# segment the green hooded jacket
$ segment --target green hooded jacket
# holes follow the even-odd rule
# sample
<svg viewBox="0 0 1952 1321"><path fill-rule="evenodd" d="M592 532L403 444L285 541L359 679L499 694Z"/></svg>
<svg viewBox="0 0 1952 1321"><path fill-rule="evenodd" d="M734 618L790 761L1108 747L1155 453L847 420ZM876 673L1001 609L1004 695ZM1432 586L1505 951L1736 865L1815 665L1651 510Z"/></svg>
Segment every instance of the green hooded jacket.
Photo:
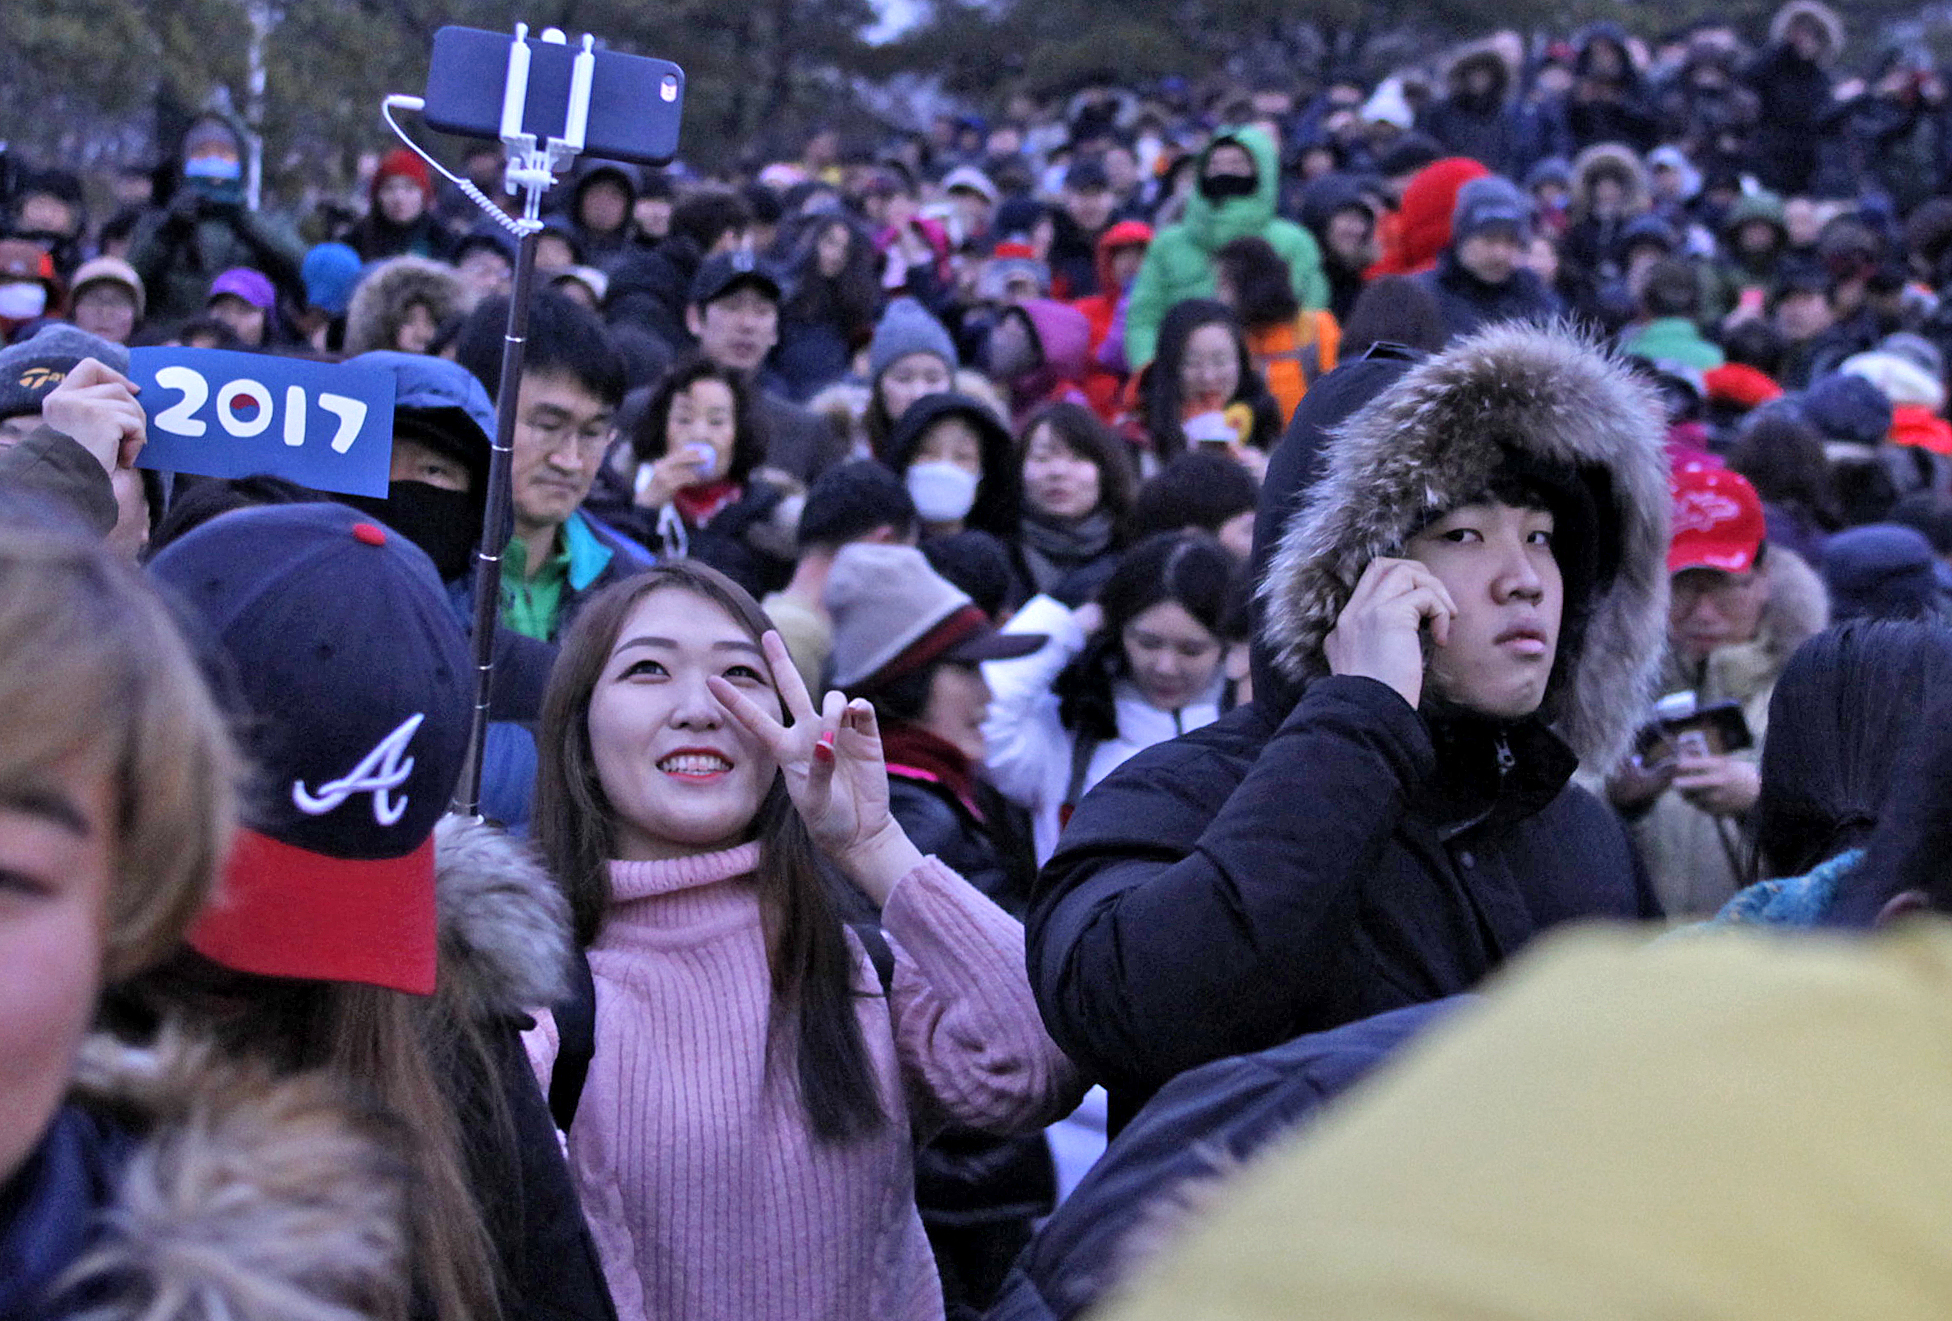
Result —
<svg viewBox="0 0 1952 1321"><path fill-rule="evenodd" d="M1197 174L1203 175L1211 153L1222 144L1243 146L1255 160L1258 186L1251 196L1227 199L1216 206L1196 190L1188 200L1184 220L1157 233L1133 286L1126 318L1126 355L1135 370L1148 364L1155 355L1158 326L1166 311L1181 300L1215 295L1212 255L1231 239L1256 235L1267 240L1289 265L1294 290L1303 308L1316 309L1328 307L1329 291L1316 240L1301 226L1275 215L1280 183L1278 158L1272 141L1257 128L1232 129L1212 140L1200 157Z"/></svg>

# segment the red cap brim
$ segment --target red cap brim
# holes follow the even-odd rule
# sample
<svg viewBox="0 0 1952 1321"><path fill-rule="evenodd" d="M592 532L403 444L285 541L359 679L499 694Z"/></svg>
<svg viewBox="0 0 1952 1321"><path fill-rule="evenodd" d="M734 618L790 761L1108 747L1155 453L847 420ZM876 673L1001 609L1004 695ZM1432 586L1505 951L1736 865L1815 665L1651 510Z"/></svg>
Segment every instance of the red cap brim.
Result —
<svg viewBox="0 0 1952 1321"><path fill-rule="evenodd" d="M253 831L243 829L238 835L219 892L194 923L187 940L201 955L234 970L266 976L369 984L421 995L432 994L436 984L437 946L433 837L409 854L397 858L362 860L333 858L289 845Z"/></svg>

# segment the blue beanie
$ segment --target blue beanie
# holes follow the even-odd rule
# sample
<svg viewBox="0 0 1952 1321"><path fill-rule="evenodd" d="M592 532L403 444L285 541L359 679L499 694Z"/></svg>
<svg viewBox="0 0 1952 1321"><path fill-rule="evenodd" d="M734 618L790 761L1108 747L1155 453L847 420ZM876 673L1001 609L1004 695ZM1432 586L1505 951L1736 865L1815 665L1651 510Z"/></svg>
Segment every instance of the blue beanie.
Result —
<svg viewBox="0 0 1952 1321"><path fill-rule="evenodd" d="M1512 227L1522 239L1531 233L1533 209L1531 201L1518 186L1501 176L1489 175L1468 180L1458 191L1452 217L1452 243L1457 244L1490 228L1501 226Z"/></svg>
<svg viewBox="0 0 1952 1321"><path fill-rule="evenodd" d="M306 254L300 268L308 305L336 316L346 312L361 268L361 260L354 249L344 243L324 243L311 248Z"/></svg>
<svg viewBox="0 0 1952 1321"><path fill-rule="evenodd" d="M1797 401L1803 415L1825 440L1850 442L1863 445L1875 445L1887 439L1894 414L1890 400L1877 386L1861 376L1835 371L1814 381Z"/></svg>
<svg viewBox="0 0 1952 1321"><path fill-rule="evenodd" d="M913 298L898 298L889 305L875 329L869 347L870 381L878 381L883 372L897 360L914 353L928 353L940 358L953 374L960 363L954 343L944 326Z"/></svg>

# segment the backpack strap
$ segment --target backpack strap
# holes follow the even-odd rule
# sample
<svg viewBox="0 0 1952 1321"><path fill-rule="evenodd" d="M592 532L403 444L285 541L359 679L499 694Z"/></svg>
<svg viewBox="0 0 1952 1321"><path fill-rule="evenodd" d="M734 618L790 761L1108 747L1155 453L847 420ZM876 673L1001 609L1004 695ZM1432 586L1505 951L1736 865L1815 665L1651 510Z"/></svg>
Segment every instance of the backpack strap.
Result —
<svg viewBox="0 0 1952 1321"><path fill-rule="evenodd" d="M579 946L573 952L570 969L571 998L555 1009L554 1016L559 1038L559 1047L548 1091L548 1102L556 1127L563 1133L568 1133L575 1116L593 1057L595 1044L595 987L587 952Z"/></svg>
<svg viewBox="0 0 1952 1321"><path fill-rule="evenodd" d="M1067 787L1058 812L1060 830L1066 825L1085 791L1085 782L1091 761L1100 742L1098 738L1080 731L1073 739Z"/></svg>

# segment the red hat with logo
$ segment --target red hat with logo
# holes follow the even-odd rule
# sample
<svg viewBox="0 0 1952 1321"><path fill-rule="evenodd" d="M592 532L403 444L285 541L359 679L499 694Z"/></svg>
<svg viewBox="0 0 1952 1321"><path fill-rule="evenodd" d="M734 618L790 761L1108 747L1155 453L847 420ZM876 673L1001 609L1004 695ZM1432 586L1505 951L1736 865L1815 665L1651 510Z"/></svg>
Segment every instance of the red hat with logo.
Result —
<svg viewBox="0 0 1952 1321"><path fill-rule="evenodd" d="M1673 499L1672 537L1668 557L1669 574L1699 567L1734 573L1745 573L1753 568L1766 534L1765 516L1760 499L1749 481L1732 470L1689 462L1673 471L1670 486Z"/></svg>

